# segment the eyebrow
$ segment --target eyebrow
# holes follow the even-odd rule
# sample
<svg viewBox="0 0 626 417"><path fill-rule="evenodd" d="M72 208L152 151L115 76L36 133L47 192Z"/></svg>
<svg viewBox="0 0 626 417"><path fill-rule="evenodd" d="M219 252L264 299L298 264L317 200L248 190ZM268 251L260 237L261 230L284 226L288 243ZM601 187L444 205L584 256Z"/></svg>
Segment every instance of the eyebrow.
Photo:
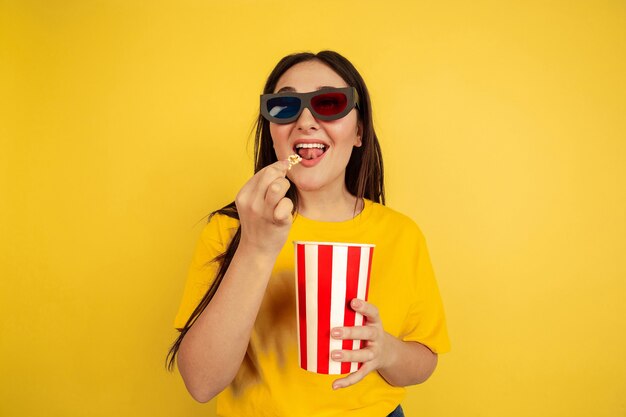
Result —
<svg viewBox="0 0 626 417"><path fill-rule="evenodd" d="M286 87L283 87L275 93L288 92L296 92L295 88L288 86L284 86ZM326 88L339 88L341 87L327 86L320 86L315 90L313 91L317 91Z"/></svg>

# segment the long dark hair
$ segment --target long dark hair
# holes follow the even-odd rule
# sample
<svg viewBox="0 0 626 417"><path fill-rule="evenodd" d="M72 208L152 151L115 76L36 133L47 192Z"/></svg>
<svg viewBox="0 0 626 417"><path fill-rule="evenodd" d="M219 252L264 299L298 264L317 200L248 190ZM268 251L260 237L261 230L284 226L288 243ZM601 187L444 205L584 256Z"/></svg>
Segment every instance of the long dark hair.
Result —
<svg viewBox="0 0 626 417"><path fill-rule="evenodd" d="M307 52L288 55L280 60L267 79L263 93L273 93L280 78L287 70L298 63L315 60L319 61L333 69L348 85L356 88L359 96L358 117L362 125L362 146L353 148L346 170L345 181L348 191L359 199L365 198L385 205L383 162L379 142L373 126L371 103L368 90L362 78L354 66L345 58L336 52L327 50L315 54ZM210 302L217 291L237 249L242 234L239 226L226 251L211 261L219 263L218 271L214 280L207 292L193 312L170 349L166 359L166 365L169 370L173 370L177 353L186 334ZM255 173L277 161L269 128L269 122L263 118L260 113L256 121L254 150ZM235 201L212 213L209 218L217 213L239 219ZM293 201L296 212L298 199L296 187L291 186L286 195ZM255 359L249 348L244 360L254 368Z"/></svg>

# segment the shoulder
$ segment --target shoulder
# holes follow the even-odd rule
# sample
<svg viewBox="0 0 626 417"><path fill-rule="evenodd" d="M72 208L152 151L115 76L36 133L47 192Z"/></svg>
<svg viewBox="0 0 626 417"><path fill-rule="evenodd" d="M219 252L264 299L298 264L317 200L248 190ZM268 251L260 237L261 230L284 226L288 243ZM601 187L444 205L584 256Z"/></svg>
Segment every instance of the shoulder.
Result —
<svg viewBox="0 0 626 417"><path fill-rule="evenodd" d="M234 228L236 229L239 225L239 220L230 216L216 212L209 217L206 227L217 227L226 229L230 228Z"/></svg>
<svg viewBox="0 0 626 417"><path fill-rule="evenodd" d="M223 214L215 213L209 217L207 224L204 227L201 234L201 240L206 244L218 243L223 244L230 241L236 232L239 225L239 220Z"/></svg>
<svg viewBox="0 0 626 417"><path fill-rule="evenodd" d="M410 217L402 213L387 206L378 203L370 202L371 219L381 224L389 230L393 230L395 232L401 232L405 234L411 235L419 241L424 241L424 236L418 224Z"/></svg>

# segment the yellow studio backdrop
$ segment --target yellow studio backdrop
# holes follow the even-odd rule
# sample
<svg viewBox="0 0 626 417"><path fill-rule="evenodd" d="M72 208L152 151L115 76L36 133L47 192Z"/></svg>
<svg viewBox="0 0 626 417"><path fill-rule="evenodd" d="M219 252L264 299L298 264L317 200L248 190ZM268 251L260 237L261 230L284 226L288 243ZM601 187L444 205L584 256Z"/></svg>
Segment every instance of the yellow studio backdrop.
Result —
<svg viewBox="0 0 626 417"><path fill-rule="evenodd" d="M265 78L280 56L302 50L336 49L354 62L371 89L375 121L384 153L389 205L413 217L424 230L446 306L453 348L427 383L410 389L404 408L408 416L626 416L626 116L626 4L622 1L331 1L305 2L283 1L6 1L0 2L0 416L212 416L215 404L197 405L186 392L179 375L164 371L164 356L175 335L172 323L182 292L188 266L206 214L230 201L252 172L251 146L247 143Z"/></svg>

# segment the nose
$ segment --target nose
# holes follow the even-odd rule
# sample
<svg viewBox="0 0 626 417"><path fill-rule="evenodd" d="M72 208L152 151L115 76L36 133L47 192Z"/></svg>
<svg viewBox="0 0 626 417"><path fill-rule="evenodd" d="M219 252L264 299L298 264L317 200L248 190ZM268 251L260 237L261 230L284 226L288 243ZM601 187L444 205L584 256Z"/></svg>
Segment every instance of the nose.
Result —
<svg viewBox="0 0 626 417"><path fill-rule="evenodd" d="M304 108L302 112L296 122L296 127L298 130L302 130L306 131L311 129L316 130L319 128L318 122L312 114L308 108Z"/></svg>

